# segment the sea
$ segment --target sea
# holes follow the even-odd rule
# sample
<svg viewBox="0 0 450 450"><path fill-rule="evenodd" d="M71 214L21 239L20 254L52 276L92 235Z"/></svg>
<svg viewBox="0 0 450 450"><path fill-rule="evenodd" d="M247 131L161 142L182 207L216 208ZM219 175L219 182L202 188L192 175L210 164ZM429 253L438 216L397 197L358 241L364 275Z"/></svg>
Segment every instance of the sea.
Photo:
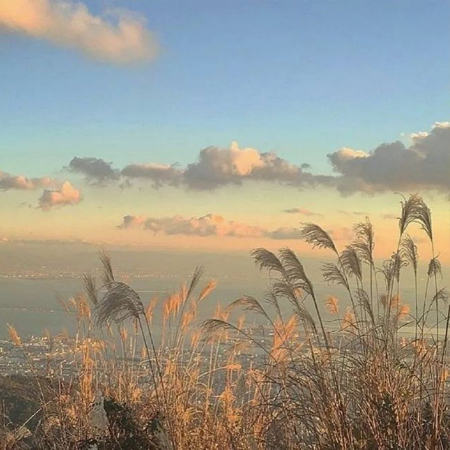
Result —
<svg viewBox="0 0 450 450"><path fill-rule="evenodd" d="M83 293L83 283L81 278L70 277L56 278L41 278L0 277L0 340L8 339L8 331L7 324L14 326L21 336L41 336L48 331L53 336L63 333L75 333L77 325L76 317L65 310L60 301L66 302L79 293ZM269 305L263 300L271 282L265 277L251 278L225 278L217 280L217 287L199 306L196 324L200 325L205 320L213 317L218 304L224 309L229 304L245 295L253 296L262 302L270 314L275 314ZM145 306L157 295L158 300L153 319L154 327L158 328L162 322L162 302L168 296L179 291L182 281L179 277L127 277L122 280L129 284L140 296ZM314 287L328 329L335 329L338 325L336 317L328 313L325 307L325 300L328 295L335 295L338 299L341 318L350 303L348 297L342 288L322 282L317 282ZM264 318L249 310L246 314L245 324L264 324ZM412 311L414 310L413 302L414 291L411 285L402 290L404 303L409 303ZM292 307L286 300L282 305L283 314L287 317L292 313ZM410 334L414 328L409 326L406 319L401 333ZM305 304L314 317L314 309L311 299L307 299ZM237 313L229 319L237 320ZM445 311L446 306L442 304L442 310Z"/></svg>

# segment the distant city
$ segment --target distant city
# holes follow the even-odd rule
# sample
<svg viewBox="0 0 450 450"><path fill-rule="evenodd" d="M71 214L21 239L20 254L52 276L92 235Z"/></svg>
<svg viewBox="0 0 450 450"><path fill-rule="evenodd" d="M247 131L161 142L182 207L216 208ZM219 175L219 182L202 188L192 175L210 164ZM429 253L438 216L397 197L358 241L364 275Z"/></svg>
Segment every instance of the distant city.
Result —
<svg viewBox="0 0 450 450"><path fill-rule="evenodd" d="M77 271L64 270L43 266L38 269L30 269L26 270L20 269L0 269L0 278L9 278L32 279L52 279L75 278L81 278L83 274ZM130 277L142 279L149 278L178 278L179 276L175 274L141 273L142 274L137 273L119 272L117 276L124 277Z"/></svg>
<svg viewBox="0 0 450 450"><path fill-rule="evenodd" d="M32 336L23 340L21 348L10 341L4 340L0 340L0 372L2 375L23 374L28 374L32 372L57 374L65 377L73 373L73 358L68 358L71 351L67 342L46 337L38 337Z"/></svg>

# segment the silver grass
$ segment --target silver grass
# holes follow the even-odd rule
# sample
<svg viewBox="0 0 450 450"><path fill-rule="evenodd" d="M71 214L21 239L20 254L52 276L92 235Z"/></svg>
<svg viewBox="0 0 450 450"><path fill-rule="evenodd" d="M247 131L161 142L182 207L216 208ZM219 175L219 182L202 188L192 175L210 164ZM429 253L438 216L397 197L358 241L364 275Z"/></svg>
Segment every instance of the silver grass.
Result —
<svg viewBox="0 0 450 450"><path fill-rule="evenodd" d="M392 254L391 259L383 261L383 268L379 271L385 276L386 286L392 287L392 284L396 279L398 283L400 279L401 269L407 265L407 260L403 258L403 253L399 251Z"/></svg>
<svg viewBox="0 0 450 450"><path fill-rule="evenodd" d="M103 266L103 270L101 275L106 291L100 300L96 303L95 316L96 322L98 326L107 325L114 321L118 324L130 318L134 318L139 325L146 351L156 395L157 403L160 404L160 400L158 384L156 374L158 375L164 403L164 407L167 413L167 399L160 365L155 347L153 338L145 312L144 306L137 292L125 283L114 281L114 276L110 257L104 253L99 256ZM142 323L141 316L147 327L148 336L150 340L156 367L156 371L152 362L149 348Z"/></svg>
<svg viewBox="0 0 450 450"><path fill-rule="evenodd" d="M102 272L101 273L101 277L103 285L107 286L110 283L114 282L114 277L111 260L109 256L104 252L100 252L100 260L102 264L103 268Z"/></svg>
<svg viewBox="0 0 450 450"><path fill-rule="evenodd" d="M403 257L402 253L399 251L395 253L391 256L392 262L392 266L394 273L395 278L399 283L400 277L401 269L407 265L407 262Z"/></svg>
<svg viewBox="0 0 450 450"><path fill-rule="evenodd" d="M393 282L394 278L394 272L392 266L392 259L384 260L382 268L377 270L384 276L384 278L386 287L386 291L389 292Z"/></svg>
<svg viewBox="0 0 450 450"><path fill-rule="evenodd" d="M367 312L373 325L375 325L375 319L369 296L365 290L363 289L357 289L355 293L355 295L359 305Z"/></svg>
<svg viewBox="0 0 450 450"><path fill-rule="evenodd" d="M431 305L435 302L439 302L443 301L446 303L448 302L450 294L447 288L441 288L440 290L436 292L431 301Z"/></svg>
<svg viewBox="0 0 450 450"><path fill-rule="evenodd" d="M361 261L358 256L356 249L352 246L348 246L341 252L340 261L341 265L346 274L350 276L350 277L355 276L360 281L362 281L362 266Z"/></svg>
<svg viewBox="0 0 450 450"><path fill-rule="evenodd" d="M437 256L431 259L428 268L428 272L427 270L428 277L436 276L439 274L442 278L442 269L440 261L439 261Z"/></svg>
<svg viewBox="0 0 450 450"><path fill-rule="evenodd" d="M204 269L202 266L198 266L195 270L190 283L189 288L187 292L186 297L184 300L187 301L190 297L200 281L204 273Z"/></svg>
<svg viewBox="0 0 450 450"><path fill-rule="evenodd" d="M275 296L287 298L292 304L297 305L299 298L299 291L311 292L310 284L304 281L306 276L299 261L295 264L293 260L290 262L297 266L297 270L289 270L290 266L288 262L287 250L280 252L280 259L273 253L263 248L259 248L252 251L252 255L260 269L265 269L269 271L269 275L273 270L281 276L273 281L272 286L272 291ZM284 264L288 265L287 269ZM295 277L293 272L296 272Z"/></svg>
<svg viewBox="0 0 450 450"><path fill-rule="evenodd" d="M415 194L410 196L408 200L403 197L404 201L401 202L401 209L402 207L401 216L399 219L400 236L404 233L409 224L416 221L419 214L419 210L423 207L423 201L419 195Z"/></svg>
<svg viewBox="0 0 450 450"><path fill-rule="evenodd" d="M354 228L358 240L354 243L352 245L362 260L372 265L373 265L373 252L375 245L375 238L374 233L373 226L367 217L365 222L361 222L355 225Z"/></svg>
<svg viewBox="0 0 450 450"><path fill-rule="evenodd" d="M232 302L227 308L231 310L237 307L243 307L245 311L252 311L262 315L264 317L269 321L272 322L270 317L261 304L257 299L251 296L246 295Z"/></svg>
<svg viewBox="0 0 450 450"><path fill-rule="evenodd" d="M428 236L431 242L433 242L433 234L432 227L431 212L429 208L421 197L419 201L419 206L415 213L416 217L415 218L415 222L419 223Z"/></svg>
<svg viewBox="0 0 450 450"><path fill-rule="evenodd" d="M280 250L280 260L284 268L286 276L289 282L294 289L300 288L310 295L313 295L313 287L311 282L306 274L303 266L293 251L288 248L284 248Z"/></svg>
<svg viewBox="0 0 450 450"><path fill-rule="evenodd" d="M264 351L267 355L271 356L267 349L256 340L244 331L235 326L228 322L220 319L209 319L204 321L201 328L203 333L207 335L207 336L211 336L223 330L229 330L234 331L244 336Z"/></svg>
<svg viewBox="0 0 450 450"><path fill-rule="evenodd" d="M305 223L301 229L301 237L308 243L314 247L329 249L336 253L338 253L334 243L329 234L325 231L319 226L315 224L311 223Z"/></svg>
<svg viewBox="0 0 450 450"><path fill-rule="evenodd" d="M322 267L322 273L325 280L329 283L334 283L340 285L344 287L348 290L349 286L348 282L345 276L337 265L333 263L324 263Z"/></svg>
<svg viewBox="0 0 450 450"><path fill-rule="evenodd" d="M190 297L198 284L200 280L203 275L204 271L203 267L197 266L195 270L188 290L184 298L182 299L183 301L182 307L179 316L178 325L175 339L177 342L179 337L181 338L179 332L181 329L181 323L183 318L186 305L187 302Z"/></svg>
<svg viewBox="0 0 450 450"><path fill-rule="evenodd" d="M260 270L268 270L270 276L272 271L278 272L282 275L284 274L284 270L283 266L281 262L275 254L263 248L257 248L252 251L251 254Z"/></svg>
<svg viewBox="0 0 450 450"><path fill-rule="evenodd" d="M413 269L415 274L417 274L418 266L418 261L419 257L418 253L417 246L412 238L408 234L402 239L401 248L402 254L405 260L411 265Z"/></svg>
<svg viewBox="0 0 450 450"><path fill-rule="evenodd" d="M127 285L125 283L112 281L108 284L106 292L98 303L96 309L96 323L100 326L112 321L119 323L131 317L139 319L141 315L145 315L145 312L143 304L137 292Z"/></svg>
<svg viewBox="0 0 450 450"><path fill-rule="evenodd" d="M279 297L285 298L295 305L299 302L299 296L298 291L302 288L299 286L296 290L287 280L283 279L279 280L277 279L272 282L272 290L273 294Z"/></svg>
<svg viewBox="0 0 450 450"><path fill-rule="evenodd" d="M95 278L93 277L91 273L85 273L82 277L85 291L88 297L94 305L97 305L99 300L98 298Z"/></svg>
<svg viewBox="0 0 450 450"><path fill-rule="evenodd" d="M217 282L214 280L210 280L202 289L196 299L197 304L203 300L207 297L215 290L217 286Z"/></svg>
<svg viewBox="0 0 450 450"><path fill-rule="evenodd" d="M274 292L273 291L269 291L265 296L265 301L275 309L279 318L282 319L282 315L281 310L278 299Z"/></svg>
<svg viewBox="0 0 450 450"><path fill-rule="evenodd" d="M373 259L372 249L370 248L366 242L360 241L354 241L351 245L358 255L362 262L363 261L372 266L374 262Z"/></svg>
<svg viewBox="0 0 450 450"><path fill-rule="evenodd" d="M424 201L423 198L416 194L410 196L408 200L404 199L401 203L402 207L402 215L399 221L400 233L402 235L410 223L414 222L418 223L428 236L431 242L433 242L433 236L431 215L431 211Z"/></svg>
<svg viewBox="0 0 450 450"><path fill-rule="evenodd" d="M304 328L311 331L316 335L318 334L316 324L314 320L306 308L299 306L295 308L294 312L295 314L303 324Z"/></svg>
<svg viewBox="0 0 450 450"><path fill-rule="evenodd" d="M234 326L228 322L220 319L209 319L205 321L204 321L202 325L202 332L208 335L215 334L220 331L225 330L230 330L234 329Z"/></svg>
<svg viewBox="0 0 450 450"><path fill-rule="evenodd" d="M402 267L406 266L406 260L403 259L401 252L397 252L392 255L390 259L383 262L383 267L379 270L384 276L387 292L391 292L391 289L393 285L394 280L398 280L396 281L399 282L401 269Z"/></svg>

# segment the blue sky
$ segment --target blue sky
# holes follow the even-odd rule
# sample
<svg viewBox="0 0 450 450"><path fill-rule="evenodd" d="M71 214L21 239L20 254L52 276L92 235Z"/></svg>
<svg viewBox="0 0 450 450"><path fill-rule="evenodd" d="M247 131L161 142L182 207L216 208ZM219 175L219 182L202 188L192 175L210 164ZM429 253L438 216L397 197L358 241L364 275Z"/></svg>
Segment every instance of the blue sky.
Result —
<svg viewBox="0 0 450 450"><path fill-rule="evenodd" d="M400 134L425 130L448 115L450 67L448 55L450 3L445 1L356 1L287 1L283 2L225 1L170 1L87 2L91 11L98 14L107 6L121 6L146 17L148 28L156 34L162 50L155 61L132 66L116 66L89 60L77 52L14 34L0 34L0 78L1 168L6 171L38 176L56 172L74 156L98 156L121 166L128 163L149 161L186 164L194 159L200 149L209 145L226 146L232 141L264 151L275 150L285 158L297 164L308 162L317 174L331 171L325 155L345 146L370 150L382 143L398 139Z"/></svg>
<svg viewBox="0 0 450 450"><path fill-rule="evenodd" d="M400 198L393 193L420 193L432 207L437 227L438 246L443 248L445 261L450 261L450 217L448 205L450 156L449 85L450 2L429 0L303 0L293 1L215 0L207 1L87 0L0 0L0 209L4 214L0 226L0 243L28 239L70 241L199 250L246 250L259 246L298 245L299 223L308 220L319 221L342 246L352 238L352 224L369 214L383 237L380 254L388 257L397 240L395 219ZM155 39L159 50L155 57Z"/></svg>

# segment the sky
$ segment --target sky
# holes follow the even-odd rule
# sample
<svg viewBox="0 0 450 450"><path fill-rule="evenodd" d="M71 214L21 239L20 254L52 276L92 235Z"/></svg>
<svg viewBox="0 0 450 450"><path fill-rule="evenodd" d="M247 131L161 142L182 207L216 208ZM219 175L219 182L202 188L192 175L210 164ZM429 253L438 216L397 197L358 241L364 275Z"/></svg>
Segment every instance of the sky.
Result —
<svg viewBox="0 0 450 450"><path fill-rule="evenodd" d="M435 0L256 1L250 0L184 1L103 0L0 0L0 242L46 241L85 242L100 246L117 245L133 248L245 253L256 247L278 248L288 246L310 255L312 250L298 240L301 222L316 222L329 232L341 249L352 240L352 225L370 216L380 241L376 248L378 257L389 257L396 247L401 195L420 193L432 210L437 246L444 263L450 263L450 166L449 81L450 2ZM423 247L420 254L431 255L420 227L413 225L410 232Z"/></svg>

